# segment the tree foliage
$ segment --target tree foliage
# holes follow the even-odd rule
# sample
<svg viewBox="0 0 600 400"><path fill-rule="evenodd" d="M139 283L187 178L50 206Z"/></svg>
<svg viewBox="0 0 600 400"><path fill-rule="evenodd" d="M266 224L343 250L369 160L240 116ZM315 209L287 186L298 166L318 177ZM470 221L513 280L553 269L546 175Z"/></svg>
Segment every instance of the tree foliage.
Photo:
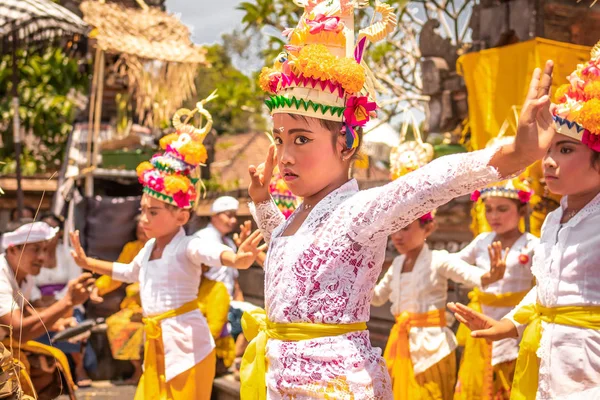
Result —
<svg viewBox="0 0 600 400"><path fill-rule="evenodd" d="M207 97L213 90L217 89L218 98L209 103L206 107L211 112L214 123L214 127L219 134L228 133L240 133L255 130L261 130L265 128L265 121L261 115L263 100L263 94L257 84L255 77L248 77L233 65L231 54L240 53L242 49L233 49L234 44L240 47L240 43L236 43L230 39L224 38L224 45L218 44L206 47L207 51L207 60L211 66L199 68L196 84L199 99Z"/></svg>
<svg viewBox="0 0 600 400"><path fill-rule="evenodd" d="M68 57L61 49L51 48L38 54L20 50L17 55L17 63L20 77L18 87L20 105L19 112L22 132L31 137L33 146L24 149L23 162L25 174L32 174L39 171L52 171L58 169L62 161L65 144L77 111L85 106L85 99L81 96L87 92L88 77L79 67L78 60ZM14 160L12 90L12 60L10 55L5 55L0 60L0 129L2 137L2 146L0 150L0 159L4 159L6 164L1 167L5 173L14 172L15 164Z"/></svg>

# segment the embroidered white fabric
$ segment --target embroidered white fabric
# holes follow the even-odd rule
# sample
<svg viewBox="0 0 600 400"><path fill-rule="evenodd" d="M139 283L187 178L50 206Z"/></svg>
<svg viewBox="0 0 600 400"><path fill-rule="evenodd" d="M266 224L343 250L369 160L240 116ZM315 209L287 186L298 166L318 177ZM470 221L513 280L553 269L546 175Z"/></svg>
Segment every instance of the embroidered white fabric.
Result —
<svg viewBox="0 0 600 400"><path fill-rule="evenodd" d="M455 197L467 194L492 182L500 180L498 172L487 164L498 149L493 148L481 151L444 157L418 170L381 187L359 192L356 180L351 180L327 196L315 206L296 233L288 237L281 236L294 216L286 221L272 201L260 203L252 211L260 229L270 245L265 267L265 307L269 320L280 323L301 322L344 324L368 321L372 294L383 263L387 237L419 217ZM355 332L347 335L295 342L269 340L267 347L268 372L267 377L267 399L304 399L321 398L325 394L337 399L392 399L391 385L380 348L371 348L368 332Z"/></svg>
<svg viewBox="0 0 600 400"><path fill-rule="evenodd" d="M545 307L580 306L600 306L600 275L597 271L600 260L598 227L600 223L600 194L566 224L560 223L567 199L563 199L561 208L549 214L543 226L540 243L535 250L532 269L538 285L506 318L512 320L522 333L522 327L514 321L514 314L520 307L538 302ZM542 321L542 338L537 353L540 358L539 381L537 399L554 399L586 393L600 385L600 331L571 326L546 323Z"/></svg>

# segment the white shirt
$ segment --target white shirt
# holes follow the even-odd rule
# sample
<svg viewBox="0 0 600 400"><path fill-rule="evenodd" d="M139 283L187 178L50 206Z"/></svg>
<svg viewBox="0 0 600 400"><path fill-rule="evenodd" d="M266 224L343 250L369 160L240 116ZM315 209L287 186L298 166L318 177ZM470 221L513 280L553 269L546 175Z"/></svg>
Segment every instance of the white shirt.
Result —
<svg viewBox="0 0 600 400"><path fill-rule="evenodd" d="M531 268L533 252L540 240L529 233L524 233L512 246L507 257L507 265L503 279L493 283L481 290L485 293L497 294L516 292L525 292L531 289L534 279ZM488 248L494 241L497 234L493 232L479 234L467 247L455 255L467 263L477 266L486 271L490 271L490 262ZM510 338L494 342L492 346L492 365L515 360L518 355L520 339ZM493 307L482 305L482 312L486 315L498 320L503 318L513 307Z"/></svg>
<svg viewBox="0 0 600 400"><path fill-rule="evenodd" d="M405 255L397 256L388 270L375 289L372 304L376 306L382 306L388 299L392 302L391 311L395 317L406 311L412 313L424 313L435 310L441 309L445 310L447 301L448 279L461 283L469 287L481 286L481 278L485 271L470 265L450 255L445 251L431 251L426 244L415 261L413 271L409 273L402 273ZM410 352L415 374L420 374L450 354L455 350L457 344L456 339L452 331L446 327L411 327L409 334Z"/></svg>
<svg viewBox="0 0 600 400"><path fill-rule="evenodd" d="M549 214L542 228L540 244L536 247L532 270L537 280L537 284L522 301L506 318L513 320L513 315L520 307L538 302L545 307L580 306L600 306L600 194L566 223L561 225L563 211L567 206L567 198L563 198L560 208ZM540 359L539 382L537 399L582 398L588 400L600 398L600 331L542 322L542 338L538 352ZM521 333L524 328L515 322Z"/></svg>
<svg viewBox="0 0 600 400"><path fill-rule="evenodd" d="M202 273L201 265L220 265L220 256L225 251L232 251L227 246L214 244L208 245L197 238L187 236L181 228L178 233L164 249L162 257L156 260L149 261L155 240L151 238L130 264L114 263L112 277L117 280L131 283L139 282L141 301L144 315L157 315L177 308L197 298ZM199 363L212 351L215 345L206 321L199 309L176 317L166 319L161 322L165 361L165 376L168 381Z"/></svg>
<svg viewBox="0 0 600 400"><path fill-rule="evenodd" d="M19 294L19 288L13 272L8 263L4 254L0 254L0 316L4 316L12 312L17 309L21 309L23 303L23 299ZM21 285L20 291L25 299L32 302L40 298L39 292L36 289L33 277L28 275ZM3 340L8 334L8 330L0 326L0 340Z"/></svg>
<svg viewBox="0 0 600 400"><path fill-rule="evenodd" d="M56 250L56 268L42 268L39 274L34 279L36 286L41 287L47 285L54 285L58 284L65 285L65 287L54 295L57 300L62 298L66 293L67 288L66 286L69 281L78 277L82 274L82 270L74 261L70 253L71 248L62 243L58 243Z"/></svg>
<svg viewBox="0 0 600 400"><path fill-rule="evenodd" d="M224 283L231 297L234 296L235 282L239 275L238 269L219 265L215 267L210 267L208 272L204 274L206 278L216 281ZM215 243L221 245L225 245L236 251L237 249L233 240L228 237L221 234L212 224L208 224L205 228L200 230L193 235L203 240L203 243Z"/></svg>

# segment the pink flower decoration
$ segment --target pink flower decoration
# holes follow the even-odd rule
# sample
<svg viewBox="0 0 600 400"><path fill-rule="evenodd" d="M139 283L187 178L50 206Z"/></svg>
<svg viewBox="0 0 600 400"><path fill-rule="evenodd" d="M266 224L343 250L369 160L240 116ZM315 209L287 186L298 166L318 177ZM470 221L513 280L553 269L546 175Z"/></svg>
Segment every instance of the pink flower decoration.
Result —
<svg viewBox="0 0 600 400"><path fill-rule="evenodd" d="M532 196L532 193L533 192L520 190L518 193L518 196L521 203L525 204L529 202Z"/></svg>
<svg viewBox="0 0 600 400"><path fill-rule="evenodd" d="M478 189L471 194L471 201L475 202L479 200L481 196L481 193Z"/></svg>
<svg viewBox="0 0 600 400"><path fill-rule="evenodd" d="M367 96L356 97L358 96L353 96L348 99L346 104L346 108L344 112L344 116L346 124L350 126L363 126L369 121L371 112L376 110L377 106L375 102L369 102L369 101Z"/></svg>
<svg viewBox="0 0 600 400"><path fill-rule="evenodd" d="M600 69L598 65L597 61L591 60L593 61L589 61L588 65L582 70L582 75L586 76L591 75L595 77L599 77L600 75Z"/></svg>
<svg viewBox="0 0 600 400"><path fill-rule="evenodd" d="M338 32L340 27L338 22L340 21L339 17L329 17L322 14L317 14L314 20L306 19L305 22L310 28L309 32L312 34L317 34L323 31Z"/></svg>
<svg viewBox="0 0 600 400"><path fill-rule="evenodd" d="M433 215L431 212L428 213L420 217L419 219L421 223L426 223L434 220Z"/></svg>
<svg viewBox="0 0 600 400"><path fill-rule="evenodd" d="M586 145L591 149L597 152L600 152L600 135L593 134L591 133L586 129L583 134L582 137L582 143Z"/></svg>
<svg viewBox="0 0 600 400"><path fill-rule="evenodd" d="M179 191L173 195L173 199L177 205L177 206L181 208L188 207L190 204L190 197L189 193L184 193L183 191Z"/></svg>

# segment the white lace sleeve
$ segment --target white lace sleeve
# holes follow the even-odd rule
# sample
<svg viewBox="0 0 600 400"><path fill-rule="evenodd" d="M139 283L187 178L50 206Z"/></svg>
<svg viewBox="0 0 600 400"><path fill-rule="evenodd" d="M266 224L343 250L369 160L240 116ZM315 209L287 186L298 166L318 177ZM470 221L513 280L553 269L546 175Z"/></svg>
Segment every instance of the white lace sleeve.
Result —
<svg viewBox="0 0 600 400"><path fill-rule="evenodd" d="M500 180L499 172L488 164L499 148L490 148L484 150L442 157L421 168L390 183L381 187L362 191L353 197L344 211L348 213L357 241L364 243L392 234L423 215L457 197L467 194L488 184Z"/></svg>
<svg viewBox="0 0 600 400"><path fill-rule="evenodd" d="M257 224L259 229L261 232L266 243L270 242L271 237L273 230L286 221L285 218L272 199L257 204L249 203L249 208L250 212Z"/></svg>

